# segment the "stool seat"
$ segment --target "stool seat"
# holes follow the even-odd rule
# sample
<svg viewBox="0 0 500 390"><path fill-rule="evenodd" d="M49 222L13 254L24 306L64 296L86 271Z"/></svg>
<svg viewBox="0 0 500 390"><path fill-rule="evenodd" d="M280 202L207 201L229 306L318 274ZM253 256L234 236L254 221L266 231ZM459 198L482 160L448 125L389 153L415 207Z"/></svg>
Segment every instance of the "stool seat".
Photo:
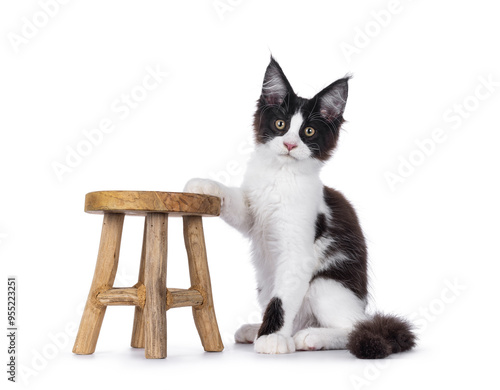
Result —
<svg viewBox="0 0 500 390"><path fill-rule="evenodd" d="M221 203L219 198L214 196L188 193L172 192L144 191L99 191L86 194L85 201L85 213L102 214L106 212L110 212L133 215L145 215L148 213L166 213L172 216L185 216L189 215L206 216L219 216Z"/></svg>

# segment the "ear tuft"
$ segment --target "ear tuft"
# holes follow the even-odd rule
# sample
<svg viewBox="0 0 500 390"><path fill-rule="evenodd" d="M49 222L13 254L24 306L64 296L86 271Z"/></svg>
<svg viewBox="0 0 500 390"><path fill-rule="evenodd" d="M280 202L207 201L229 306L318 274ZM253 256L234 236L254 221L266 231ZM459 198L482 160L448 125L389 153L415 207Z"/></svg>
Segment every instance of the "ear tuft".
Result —
<svg viewBox="0 0 500 390"><path fill-rule="evenodd" d="M332 121L342 116L344 112L348 94L348 80L352 77L348 74L347 76L334 82L325 88L318 94L320 114L328 121Z"/></svg>
<svg viewBox="0 0 500 390"><path fill-rule="evenodd" d="M262 90L262 96L266 103L272 105L280 105L284 100L287 94L292 93L293 91L280 66L276 60L271 55L271 60L266 70Z"/></svg>

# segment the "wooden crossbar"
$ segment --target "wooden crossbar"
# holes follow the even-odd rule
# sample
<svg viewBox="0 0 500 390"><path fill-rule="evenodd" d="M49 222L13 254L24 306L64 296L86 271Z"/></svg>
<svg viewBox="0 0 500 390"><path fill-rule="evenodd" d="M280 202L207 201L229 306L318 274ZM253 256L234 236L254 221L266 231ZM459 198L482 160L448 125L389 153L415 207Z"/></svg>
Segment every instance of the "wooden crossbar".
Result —
<svg viewBox="0 0 500 390"><path fill-rule="evenodd" d="M144 307L145 301L145 290L144 285L140 284L133 287L123 288L111 288L103 292L98 293L96 296L97 301L102 305L107 306L133 306ZM197 307L203 305L204 301L202 290L193 288L189 289L185 289L167 288L166 303L167 310L171 308L184 307L190 306Z"/></svg>

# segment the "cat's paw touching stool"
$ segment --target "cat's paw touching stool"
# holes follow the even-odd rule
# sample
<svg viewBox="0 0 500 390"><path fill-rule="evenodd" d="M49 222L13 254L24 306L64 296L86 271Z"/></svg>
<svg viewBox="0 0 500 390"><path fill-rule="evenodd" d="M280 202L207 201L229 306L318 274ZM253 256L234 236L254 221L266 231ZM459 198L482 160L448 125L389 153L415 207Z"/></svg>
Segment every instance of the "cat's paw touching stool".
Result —
<svg viewBox="0 0 500 390"><path fill-rule="evenodd" d="M188 181L184 188L184 192L193 193L216 196L222 198L223 196L223 191L220 184L212 180L206 179L199 179L195 178Z"/></svg>
<svg viewBox="0 0 500 390"><path fill-rule="evenodd" d="M285 336L277 333L272 334L260 336L254 343L254 348L257 353L270 354L282 354L295 352L295 344L292 337Z"/></svg>

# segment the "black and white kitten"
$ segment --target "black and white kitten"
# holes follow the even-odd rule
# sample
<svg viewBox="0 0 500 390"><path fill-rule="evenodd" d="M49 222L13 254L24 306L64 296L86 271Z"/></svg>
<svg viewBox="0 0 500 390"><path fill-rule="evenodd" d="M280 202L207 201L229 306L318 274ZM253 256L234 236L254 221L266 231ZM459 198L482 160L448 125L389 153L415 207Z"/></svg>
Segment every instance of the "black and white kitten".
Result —
<svg viewBox="0 0 500 390"><path fill-rule="evenodd" d="M254 343L255 350L260 353L289 353L297 350L348 349L356 356L362 358L382 358L392 353L411 349L415 343L415 338L407 322L397 317L379 314L368 316L365 312L367 297L367 252L364 237L354 209L341 193L322 184L319 174L323 164L331 155L336 146L348 94L348 77L337 80L309 100L296 95L278 63L272 57L266 71L261 94L254 119L256 147L250 160L241 188L230 188L211 180L193 179L186 184L185 191L218 196L222 199L221 217L251 240L253 261L256 271L259 301L264 311L262 324L245 324L236 333L235 338L238 343Z"/></svg>

